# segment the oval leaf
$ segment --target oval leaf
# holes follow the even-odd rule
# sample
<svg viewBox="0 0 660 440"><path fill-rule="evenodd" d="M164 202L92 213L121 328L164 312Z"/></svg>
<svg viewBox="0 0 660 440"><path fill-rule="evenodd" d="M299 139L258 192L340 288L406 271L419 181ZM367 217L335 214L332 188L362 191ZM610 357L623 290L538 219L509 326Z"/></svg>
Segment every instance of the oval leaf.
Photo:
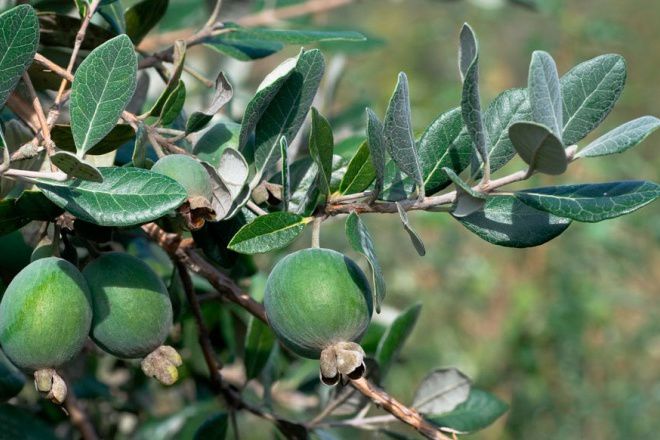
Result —
<svg viewBox="0 0 660 440"><path fill-rule="evenodd" d="M38 181L37 185L49 200L82 220L103 226L130 226L148 222L156 219L181 205L187 198L186 190L178 183L169 177L143 169L130 167L122 168L114 167L110 168L98 168L104 180L100 183L83 181L73 181L59 182L43 179Z"/></svg>
<svg viewBox="0 0 660 440"><path fill-rule="evenodd" d="M376 115L371 109L367 108L366 110L367 116L367 143L369 150L371 159L376 175L376 179L374 189L374 198L378 197L383 188L386 158L385 154L386 148L382 124Z"/></svg>
<svg viewBox="0 0 660 440"><path fill-rule="evenodd" d="M10 199L6 198L0 201L0 236L19 229L34 220L47 221L51 221L62 213L62 210L47 199L41 191L24 191L17 199Z"/></svg>
<svg viewBox="0 0 660 440"><path fill-rule="evenodd" d="M310 218L306 218L296 214L285 212L276 212L258 217L250 223L242 227L229 243L228 248L237 252L245 254L250 254L263 253L282 248L292 242L303 230L305 225L311 221Z"/></svg>
<svg viewBox="0 0 660 440"><path fill-rule="evenodd" d="M520 248L538 246L558 236L567 229L570 224L571 220L560 217L529 207L512 196L501 195L489 198L483 209L458 220L469 230L490 243L502 246Z"/></svg>
<svg viewBox="0 0 660 440"><path fill-rule="evenodd" d="M119 35L93 50L81 64L76 71L72 87L71 98L71 123L73 135L79 156L84 154L102 140L117 124L119 118L133 96L137 81L137 57L130 39L125 35Z"/></svg>
<svg viewBox="0 0 660 440"><path fill-rule="evenodd" d="M486 428L504 414L508 409L508 405L492 394L482 390L476 389L472 389L467 400L448 413L439 415L426 415L426 419L438 426L444 431L460 433L465 433L474 432Z"/></svg>
<svg viewBox="0 0 660 440"><path fill-rule="evenodd" d="M268 325L259 320L252 317L249 322L245 338L245 348L244 361L247 379L249 380L257 377L266 365L268 361L271 352L276 341L274 334Z"/></svg>
<svg viewBox="0 0 660 440"><path fill-rule="evenodd" d="M441 414L449 412L453 410L459 405L467 400L471 389L471 380L465 375L457 369L452 368L434 370L426 376L416 391L412 406L420 412L424 414Z"/></svg>
<svg viewBox="0 0 660 440"><path fill-rule="evenodd" d="M118 124L102 139L85 154L90 155L103 155L116 150L123 145L134 138L136 134L132 127L127 124ZM51 132L51 136L56 145L59 149L74 153L76 152L76 147L70 125L55 125Z"/></svg>
<svg viewBox="0 0 660 440"><path fill-rule="evenodd" d="M556 65L552 57L547 52L541 51L536 51L532 54L532 58L529 69L528 84L528 91L532 114L533 121L546 126L553 132L557 138L561 139L562 135L563 121L562 98L560 91L559 80Z"/></svg>
<svg viewBox="0 0 660 440"><path fill-rule="evenodd" d="M592 142L576 154L576 157L594 157L620 153L640 143L660 126L660 119L652 116L644 116L626 123L614 129L602 136Z"/></svg>
<svg viewBox="0 0 660 440"><path fill-rule="evenodd" d="M563 144L547 127L536 123L528 122L518 122L510 126L509 131L509 135L514 147L522 159L529 165L532 170L536 170L543 173L553 175L559 175L566 171L568 165L568 161Z"/></svg>
<svg viewBox="0 0 660 440"><path fill-rule="evenodd" d="M655 183L647 181L622 181L597 184L588 184L570 185L538 188L515 192L516 197L524 203L536 209L542 210L560 216L583 222L597 222L631 213L654 201L660 194L660 186Z"/></svg>
<svg viewBox="0 0 660 440"><path fill-rule="evenodd" d="M97 168L90 164L83 161L71 153L64 151L60 151L50 156L51 162L67 175L83 180L95 182L103 182L103 177Z"/></svg>
<svg viewBox="0 0 660 440"><path fill-rule="evenodd" d="M401 220L403 225L411 240L417 252L420 256L424 256L426 254L426 250L423 241L412 227L410 223L408 215L402 204L396 201L396 206Z"/></svg>
<svg viewBox="0 0 660 440"><path fill-rule="evenodd" d="M421 309L421 303L416 303L411 306L398 315L385 332L380 340L376 351L375 358L379 365L382 377L383 377L402 348L413 329L419 316Z"/></svg>
<svg viewBox="0 0 660 440"><path fill-rule="evenodd" d="M376 172L371 159L367 140L361 144L348 165L339 187L340 194L354 194L363 191L369 187L376 176Z"/></svg>
<svg viewBox="0 0 660 440"><path fill-rule="evenodd" d="M320 189L326 196L330 194L330 182L332 171L332 165L334 142L332 130L327 120L318 112L316 108L312 107L311 120L311 127L308 147L310 155L317 164L320 171L319 176L319 185Z"/></svg>

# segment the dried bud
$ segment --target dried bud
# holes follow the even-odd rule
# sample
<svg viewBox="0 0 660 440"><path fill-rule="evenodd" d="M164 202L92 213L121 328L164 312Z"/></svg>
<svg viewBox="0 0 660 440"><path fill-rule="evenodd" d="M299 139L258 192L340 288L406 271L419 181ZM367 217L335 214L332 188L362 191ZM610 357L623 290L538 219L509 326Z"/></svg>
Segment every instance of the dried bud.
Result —
<svg viewBox="0 0 660 440"><path fill-rule="evenodd" d="M339 381L340 377L337 367L337 360L334 346L330 346L322 351L320 357L320 378L323 383L330 386L336 385Z"/></svg>
<svg viewBox="0 0 660 440"><path fill-rule="evenodd" d="M45 395L46 398L59 405L63 403L67 395L67 386L63 379L60 377L54 369L43 369L35 371L34 375L34 381L36 389L41 393Z"/></svg>
<svg viewBox="0 0 660 440"><path fill-rule="evenodd" d="M177 367L182 366L182 359L176 350L169 346L160 346L142 360L141 365L143 372L150 377L154 377L160 382L165 385L172 385L178 380L178 372Z"/></svg>

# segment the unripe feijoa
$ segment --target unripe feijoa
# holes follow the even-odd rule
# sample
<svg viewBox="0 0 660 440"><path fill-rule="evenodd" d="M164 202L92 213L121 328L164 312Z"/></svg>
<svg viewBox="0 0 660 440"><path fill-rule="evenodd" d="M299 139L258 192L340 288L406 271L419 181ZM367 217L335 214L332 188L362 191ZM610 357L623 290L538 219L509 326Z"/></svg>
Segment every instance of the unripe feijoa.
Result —
<svg viewBox="0 0 660 440"><path fill-rule="evenodd" d="M200 197L210 200L212 196L212 188L209 174L201 164L196 160L189 156L178 154L172 154L164 157L158 160L150 170L167 176L175 180L186 189L189 198Z"/></svg>
<svg viewBox="0 0 660 440"><path fill-rule="evenodd" d="M318 359L322 350L334 344L359 340L367 329L372 313L372 296L368 281L360 268L350 259L342 254L332 250L315 248L298 251L281 259L270 274L267 282L264 303L269 323L282 343L296 353L305 357Z"/></svg>
<svg viewBox="0 0 660 440"><path fill-rule="evenodd" d="M104 254L87 265L83 270L83 274L87 281L92 295L93 318L91 336L98 346L109 353L121 358L141 358L151 353L165 341L172 324L172 306L166 287L156 273L143 261L126 253L114 252Z"/></svg>
<svg viewBox="0 0 660 440"><path fill-rule="evenodd" d="M8 287L0 303L0 343L5 354L17 366L23 369L32 371L47 368L55 368L73 358L81 349L89 332L92 316L89 291L84 278L75 266L60 258L51 257L38 260L30 264L17 274Z"/></svg>

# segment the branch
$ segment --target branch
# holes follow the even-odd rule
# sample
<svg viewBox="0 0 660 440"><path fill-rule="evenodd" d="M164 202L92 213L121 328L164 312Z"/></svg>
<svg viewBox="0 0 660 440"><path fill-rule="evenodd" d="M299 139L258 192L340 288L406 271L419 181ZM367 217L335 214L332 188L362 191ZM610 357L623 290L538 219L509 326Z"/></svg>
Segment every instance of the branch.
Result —
<svg viewBox="0 0 660 440"><path fill-rule="evenodd" d="M84 440L98 440L99 438L91 421L73 392L72 388L70 388L64 403L65 408L69 415L71 422L79 431L83 439Z"/></svg>
<svg viewBox="0 0 660 440"><path fill-rule="evenodd" d="M304 3L273 9L268 9L252 15L246 16L237 20L238 24L251 27L268 25L276 23L280 21L305 15L329 11L350 4L354 0L310 0Z"/></svg>

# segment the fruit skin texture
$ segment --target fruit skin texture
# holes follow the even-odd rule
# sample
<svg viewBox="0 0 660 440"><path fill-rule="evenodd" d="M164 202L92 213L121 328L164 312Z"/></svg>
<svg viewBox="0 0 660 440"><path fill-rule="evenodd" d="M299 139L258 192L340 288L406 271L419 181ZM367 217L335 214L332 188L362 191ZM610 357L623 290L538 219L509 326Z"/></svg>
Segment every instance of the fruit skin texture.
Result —
<svg viewBox="0 0 660 440"><path fill-rule="evenodd" d="M121 358L141 358L147 355L163 344L172 325L172 305L165 285L145 262L126 253L113 252L104 254L87 265L83 270L83 274L87 280L92 296L93 319L92 323L91 336L97 345L107 352Z"/></svg>
<svg viewBox="0 0 660 440"><path fill-rule="evenodd" d="M302 250L288 255L278 262L270 274L267 282L264 303L269 322L281 342L298 355L318 360L322 349L339 342L351 342L358 341L366 330L372 316L372 296L369 284L363 272L354 262L342 254L332 250L315 248Z"/></svg>
<svg viewBox="0 0 660 440"><path fill-rule="evenodd" d="M0 305L0 343L5 354L15 365L23 369L32 371L44 368L56 368L74 357L81 349L88 335L92 318L89 290L84 278L75 266L65 260L53 257L38 260L30 264L17 274L8 287Z"/></svg>
<svg viewBox="0 0 660 440"><path fill-rule="evenodd" d="M150 170L167 176L175 180L185 188L190 199L196 196L201 196L208 200L212 199L212 188L209 174L199 162L188 156L180 154L172 154L164 157L158 160Z"/></svg>

